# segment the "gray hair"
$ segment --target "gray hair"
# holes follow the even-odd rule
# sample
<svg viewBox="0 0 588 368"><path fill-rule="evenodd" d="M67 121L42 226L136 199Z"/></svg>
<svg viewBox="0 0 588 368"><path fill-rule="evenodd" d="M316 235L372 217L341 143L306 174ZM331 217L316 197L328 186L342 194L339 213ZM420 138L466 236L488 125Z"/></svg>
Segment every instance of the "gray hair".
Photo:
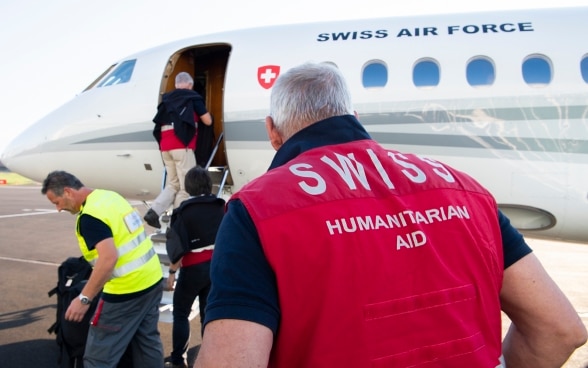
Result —
<svg viewBox="0 0 588 368"><path fill-rule="evenodd" d="M69 187L78 190L84 186L82 182L78 178L71 174L67 172L63 171L53 171L44 179L41 190L42 194L46 194L48 191L52 191L58 197L62 196L64 192L64 188Z"/></svg>
<svg viewBox="0 0 588 368"><path fill-rule="evenodd" d="M354 114L348 87L342 74L334 65L327 63L306 63L288 70L277 79L271 93L270 112L275 127L285 140L303 128L316 122L335 116Z"/></svg>
<svg viewBox="0 0 588 368"><path fill-rule="evenodd" d="M181 72L177 74L175 78L175 84L176 86L180 84L189 84L193 85L194 83L192 76L189 73L185 72Z"/></svg>

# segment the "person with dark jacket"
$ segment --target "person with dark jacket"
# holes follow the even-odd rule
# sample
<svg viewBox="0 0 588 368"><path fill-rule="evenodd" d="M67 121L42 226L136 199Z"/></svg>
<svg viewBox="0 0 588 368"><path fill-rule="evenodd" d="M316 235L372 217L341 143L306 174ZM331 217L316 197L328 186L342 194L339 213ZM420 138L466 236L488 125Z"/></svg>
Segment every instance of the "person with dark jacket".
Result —
<svg viewBox="0 0 588 368"><path fill-rule="evenodd" d="M175 281L175 291L173 297L173 317L171 362L166 362L165 367L186 367L185 358L189 342L190 332L189 316L196 296L199 300L200 321L204 321L208 294L210 290L211 283L209 272L216 234L224 214L225 201L211 193L212 189L212 182L207 170L198 166L189 170L185 177L185 187L191 197L182 202L180 206L173 211L171 218L171 230L179 234L187 234L185 241L189 243L192 250L177 261L169 266L169 276L167 280L167 290L173 290ZM176 283L175 276L179 268L179 276Z"/></svg>
<svg viewBox="0 0 588 368"><path fill-rule="evenodd" d="M175 208L189 196L184 187L184 178L188 170L197 165L194 152L196 148L197 128L199 122L207 126L212 126L212 117L206 108L202 96L193 90L194 79L186 72L180 72L175 79L175 85L176 89L163 95L162 101L158 106L158 110L153 120L155 124L153 134L159 145L167 176L165 187L151 205L151 207L145 215L144 220L151 226L160 228L159 216L171 206Z"/></svg>

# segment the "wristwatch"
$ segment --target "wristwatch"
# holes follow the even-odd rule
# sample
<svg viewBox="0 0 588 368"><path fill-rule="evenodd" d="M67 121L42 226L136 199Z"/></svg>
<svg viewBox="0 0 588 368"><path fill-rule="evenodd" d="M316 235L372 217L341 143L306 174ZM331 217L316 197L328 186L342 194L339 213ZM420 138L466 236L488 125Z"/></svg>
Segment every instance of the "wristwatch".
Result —
<svg viewBox="0 0 588 368"><path fill-rule="evenodd" d="M83 305L89 305L91 302L91 300L86 296L82 294L81 293L78 297Z"/></svg>

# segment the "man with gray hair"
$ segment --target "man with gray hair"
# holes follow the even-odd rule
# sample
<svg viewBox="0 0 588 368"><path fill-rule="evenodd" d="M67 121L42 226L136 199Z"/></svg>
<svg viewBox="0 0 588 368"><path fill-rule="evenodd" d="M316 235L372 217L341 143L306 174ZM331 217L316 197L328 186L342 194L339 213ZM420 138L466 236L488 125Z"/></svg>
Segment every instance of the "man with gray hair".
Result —
<svg viewBox="0 0 588 368"><path fill-rule="evenodd" d="M167 176L165 187L153 202L143 219L151 226L160 228L159 216L171 206L177 208L181 202L189 197L184 187L184 179L187 171L196 165L195 153L198 128L198 124L204 124L208 126L212 125L212 117L206 108L202 96L193 90L194 80L188 72L179 72L174 80L176 89L163 95L162 100L158 107L158 111L153 120L155 124L153 134L159 145Z"/></svg>
<svg viewBox="0 0 588 368"><path fill-rule="evenodd" d="M247 184L230 198L216 240L211 266L212 287L207 303L203 341L195 367L505 367L560 367L575 349L586 341L586 329L572 305L543 268L523 238L498 209L493 196L471 177L436 160L386 148L373 141L353 113L350 96L341 72L331 64L306 64L293 68L278 78L271 93L271 113L265 120L270 142L277 152L267 173ZM512 326L502 342L501 309L511 318Z"/></svg>
<svg viewBox="0 0 588 368"><path fill-rule="evenodd" d="M132 351L134 367L162 368L163 363L163 349L158 329L159 307L163 290L163 277L159 259L147 234L139 215L126 199L112 191L87 187L74 175L64 171L52 171L43 182L41 191L58 211L67 211L76 216L75 233L83 257L92 265L93 271L78 297L67 308L64 317L68 321L81 323L89 310L93 299L99 299L96 310L92 316L84 356L84 368L115 368L129 346Z"/></svg>

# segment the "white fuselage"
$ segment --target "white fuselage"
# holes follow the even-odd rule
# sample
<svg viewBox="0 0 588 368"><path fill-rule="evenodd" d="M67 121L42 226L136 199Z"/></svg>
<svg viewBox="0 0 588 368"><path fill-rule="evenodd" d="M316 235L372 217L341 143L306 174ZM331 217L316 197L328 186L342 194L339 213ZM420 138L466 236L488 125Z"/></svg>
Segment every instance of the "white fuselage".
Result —
<svg viewBox="0 0 588 368"><path fill-rule="evenodd" d="M588 242L588 229L585 225L588 208L588 80L588 49L582 39L588 32L588 7L572 10L527 11L378 19L264 28L202 36L157 47L121 60L137 60L132 76L127 83L90 88L25 131L3 152L2 161L12 170L40 182L50 170L61 169L74 173L88 186L115 190L130 198L150 200L158 194L162 185L163 167L157 145L151 133L166 66L173 56L185 49L203 50L221 45L230 48L222 92L222 116L215 117L222 125L226 148L224 155L231 174L232 186L225 189L230 193L266 171L274 154L264 129L264 118L268 114L271 83L280 72L305 61L323 61L335 63L346 77L359 119L375 140L392 149L426 155L444 162L470 174L488 188L514 225L534 236ZM544 60L551 70L549 82L530 82L523 77L524 62L533 58ZM472 86L468 79L471 60L484 60L494 68L492 83ZM438 84L417 86L415 67L423 60L437 66ZM385 84L366 85L366 71L374 64L384 71Z"/></svg>

